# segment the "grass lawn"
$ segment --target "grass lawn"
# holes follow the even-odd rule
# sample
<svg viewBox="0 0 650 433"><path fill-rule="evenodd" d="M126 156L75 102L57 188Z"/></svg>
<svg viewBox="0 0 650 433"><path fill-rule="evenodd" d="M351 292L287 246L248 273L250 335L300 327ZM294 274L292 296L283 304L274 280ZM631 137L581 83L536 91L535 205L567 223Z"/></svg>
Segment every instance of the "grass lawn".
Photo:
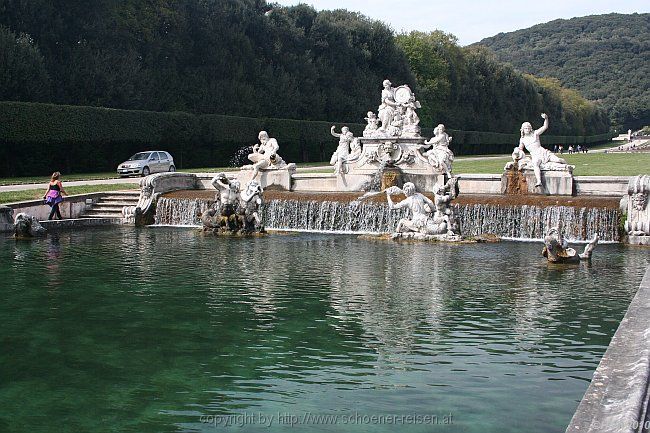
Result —
<svg viewBox="0 0 650 433"><path fill-rule="evenodd" d="M650 173L650 153L624 154L610 154L594 153L569 155L565 153L563 157L571 164L576 165L575 176L598 175L619 175L624 176ZM455 173L501 173L506 162L510 160L510 156L496 155L465 155L456 157L453 167ZM85 180L110 179L119 178L115 172L100 172L98 173L70 174L63 173L62 180L65 182ZM50 176L28 176L26 177L0 178L0 186L19 184L46 184L50 180ZM207 168L187 168L177 170L181 172L205 172L209 173L238 170L238 168L228 167L209 167ZM329 161L319 162L297 163L297 167L304 168L323 166L329 166ZM610 148L620 143L612 142L595 146L590 149L603 148ZM334 168L311 170L310 173L332 173ZM487 157L490 159L476 160L477 157Z"/></svg>
<svg viewBox="0 0 650 433"><path fill-rule="evenodd" d="M61 180L65 182L88 180L111 179L116 179L120 177L114 172L100 172L96 173L68 174L62 173ZM50 179L50 175L44 176L32 176L5 178L0 178L0 186L24 184L47 184ZM192 168L178 169L179 172L184 172L201 173L205 172L212 173L239 170L239 167L212 167L208 168ZM297 167L308 167L324 165L329 165L325 162L310 162L308 163L296 163Z"/></svg>
<svg viewBox="0 0 650 433"><path fill-rule="evenodd" d="M138 185L132 184L103 184L101 185L89 185L64 187L66 191L69 195L82 194L97 192L105 192L139 188ZM40 188L21 191L16 191L0 192L0 204L16 202L42 199L46 188Z"/></svg>
<svg viewBox="0 0 650 433"><path fill-rule="evenodd" d="M633 154L619 153L608 154L602 153L589 153L585 154L565 154L561 155L569 164L575 165L574 176L594 176L598 175L607 176L632 176L642 174L650 174L650 153L637 153ZM509 158L473 160L464 160L462 159L454 161L453 166L454 173L459 174L466 173L489 174L499 174L503 172L503 168L506 163L512 159Z"/></svg>
<svg viewBox="0 0 650 433"><path fill-rule="evenodd" d="M50 175L44 176L28 176L24 177L2 178L0 180L0 186L20 184L29 184L33 183L38 184L47 184L50 180ZM71 174L67 175L63 174L61 180L64 181L93 180L119 178L115 173L112 172L108 173L97 173Z"/></svg>

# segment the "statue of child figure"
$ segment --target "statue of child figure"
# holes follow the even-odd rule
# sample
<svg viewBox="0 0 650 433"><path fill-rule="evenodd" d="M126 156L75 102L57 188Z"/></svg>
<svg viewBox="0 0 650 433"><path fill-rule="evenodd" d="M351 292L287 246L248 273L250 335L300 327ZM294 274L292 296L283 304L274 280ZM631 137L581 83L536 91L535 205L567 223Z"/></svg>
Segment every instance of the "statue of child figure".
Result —
<svg viewBox="0 0 650 433"><path fill-rule="evenodd" d="M376 132L379 128L379 120L376 114L371 111L367 111L367 117L363 118L368 122L363 132L363 137L372 137Z"/></svg>

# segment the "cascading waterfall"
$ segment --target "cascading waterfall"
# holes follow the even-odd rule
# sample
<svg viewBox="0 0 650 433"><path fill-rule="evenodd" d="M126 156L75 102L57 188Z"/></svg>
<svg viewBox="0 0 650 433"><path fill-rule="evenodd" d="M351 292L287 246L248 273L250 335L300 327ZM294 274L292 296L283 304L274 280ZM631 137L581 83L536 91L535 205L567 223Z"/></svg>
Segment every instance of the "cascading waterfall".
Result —
<svg viewBox="0 0 650 433"><path fill-rule="evenodd" d="M397 224L400 219L408 216L408 210L390 211L386 205L366 202L307 201L285 200L274 200L264 205L262 218L267 228L346 233L383 233L391 231Z"/></svg>
<svg viewBox="0 0 650 433"><path fill-rule="evenodd" d="M500 237L520 239L542 239L548 228L561 224L568 241L585 241L591 239L596 232L602 241L619 241L618 229L620 213L618 209L596 208L578 208L562 206L539 207L526 205L520 206L499 206L483 204L456 205L454 210L460 222L462 236L474 236L485 234L494 234ZM385 203L360 202L272 200L263 204L261 215L267 229L332 232L337 233L389 233L396 227L399 220L407 216L408 210L390 211ZM160 225L200 225L200 214L210 207L210 201L201 199L160 198L157 204L155 222Z"/></svg>
<svg viewBox="0 0 650 433"><path fill-rule="evenodd" d="M620 214L618 209L596 208L578 208L562 206L536 207L528 205L503 207L499 206L480 204L472 205L455 205L455 212L461 222L461 233L465 236L473 236L489 233L495 234L500 237L520 239L541 239L550 227L561 225L567 241L585 241L590 239L597 233L602 241L619 241L618 227Z"/></svg>
<svg viewBox="0 0 650 433"><path fill-rule="evenodd" d="M193 226L201 224L200 215L210 207L210 203L206 200L198 199L161 198L157 200L155 218L155 225Z"/></svg>

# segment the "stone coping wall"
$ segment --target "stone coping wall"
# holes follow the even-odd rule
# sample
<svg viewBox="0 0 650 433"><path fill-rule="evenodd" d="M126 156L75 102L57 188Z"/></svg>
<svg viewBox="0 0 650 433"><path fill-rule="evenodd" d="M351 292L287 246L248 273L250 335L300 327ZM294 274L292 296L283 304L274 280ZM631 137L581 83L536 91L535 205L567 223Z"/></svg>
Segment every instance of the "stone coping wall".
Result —
<svg viewBox="0 0 650 433"><path fill-rule="evenodd" d="M578 432L583 433L620 433L645 432L650 430L650 421L648 417L648 408L650 372L650 267L649 265L640 286L593 376L591 383L577 409L566 431L572 433Z"/></svg>
<svg viewBox="0 0 650 433"><path fill-rule="evenodd" d="M96 201L101 197L110 193L102 192L91 193L66 196L64 200L60 205L60 211L64 219L77 218L86 210L86 200L89 199ZM5 206L12 208L14 217L19 213L23 212L36 217L40 221L47 220L51 210L50 206L46 205L42 199L21 202L9 203L5 204Z"/></svg>
<svg viewBox="0 0 650 433"><path fill-rule="evenodd" d="M573 178L575 196L618 197L619 199L627 193L630 176L577 176ZM458 175L461 193L468 194L498 195L502 194L502 174L478 174L464 173ZM292 174L291 190L297 192L338 192L337 176L332 173L300 173ZM212 188L209 181L215 173L200 173L196 174L208 190ZM228 172L234 175L238 171Z"/></svg>
<svg viewBox="0 0 650 433"><path fill-rule="evenodd" d="M479 194L464 194L460 194L452 203L461 205L472 204L485 204L499 206L521 206L526 205L542 207L555 206L563 206L580 208L585 207L590 208L594 207L612 209L618 209L620 202L619 197L579 197L549 196L513 196L497 195L491 196ZM364 194L360 192L288 192L268 189L264 191L264 200L330 201L349 202L356 200ZM185 190L166 193L161 197L170 198L215 200L216 190ZM384 193L366 199L366 201L380 203L387 202ZM433 198L433 194L425 194L431 198ZM401 199L399 195L394 197L398 200Z"/></svg>

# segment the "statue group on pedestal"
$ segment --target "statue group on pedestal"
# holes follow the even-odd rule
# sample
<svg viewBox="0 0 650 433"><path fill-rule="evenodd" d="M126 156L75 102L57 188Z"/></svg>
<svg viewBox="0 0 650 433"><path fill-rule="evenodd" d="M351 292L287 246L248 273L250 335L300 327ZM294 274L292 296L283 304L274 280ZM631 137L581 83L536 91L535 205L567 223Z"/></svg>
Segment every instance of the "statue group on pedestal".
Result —
<svg viewBox="0 0 650 433"><path fill-rule="evenodd" d="M535 186L539 188L542 184L542 171L566 171L571 172L574 167L570 165L564 160L543 147L541 143L540 136L548 129L549 123L548 114L542 113L541 116L544 120L543 126L534 131L530 122L524 122L520 129L521 138L518 147L515 148L512 154L513 161L506 164L505 171L514 168L521 170L533 170L536 182ZM524 149L530 153L530 157L525 155Z"/></svg>
<svg viewBox="0 0 650 433"><path fill-rule="evenodd" d="M370 138L403 137L420 137L419 117L415 111L422 106L407 84L395 88L389 80L384 80L381 95L381 102L378 108L378 113L376 117L373 112L369 112L366 119L368 123L363 135ZM382 124L378 125L377 118Z"/></svg>
<svg viewBox="0 0 650 433"><path fill-rule="evenodd" d="M211 230L216 233L229 233L248 234L265 232L259 213L263 200L263 190L259 183L253 179L246 186L244 190L240 192L240 184L237 180L230 181L225 173L218 173L211 181L212 185L218 190L213 207L202 214L202 221L204 230Z"/></svg>
<svg viewBox="0 0 650 433"><path fill-rule="evenodd" d="M250 165L245 165L242 169L249 169L253 170L253 179L255 179L261 170L268 169L274 169L287 167L287 163L278 155L279 145L275 138L271 138L266 131L259 131L258 138L260 142L252 146L252 153L248 155L248 159L254 164Z"/></svg>
<svg viewBox="0 0 650 433"><path fill-rule="evenodd" d="M335 133L335 125L331 129L331 134L340 140L338 146L329 163L334 166L335 174L348 174L347 164L358 161L359 168L372 161L381 165L422 166L434 167L436 171L451 177L454 156L449 147L452 138L445 132L445 126L441 124L434 129L434 136L427 142L421 136L420 120L416 110L422 106L408 85L393 87L389 80L384 80L380 104L376 114L370 110L365 118L367 123L362 138L356 138L347 126L343 126L340 133ZM361 142L363 139L367 143L373 143L371 150L363 150ZM399 140L404 139L404 144Z"/></svg>
<svg viewBox="0 0 650 433"><path fill-rule="evenodd" d="M460 228L450 203L458 195L457 178L453 177L448 180L446 184L437 187L434 192L434 200L430 199L423 194L417 191L415 185L410 182L405 183L402 189L396 186L391 187L385 190L389 208L395 210L406 208L410 211L409 217L401 219L398 223L393 237L399 237L428 238L442 235L447 240L460 240ZM398 203L394 203L391 195L402 193L407 197Z"/></svg>

